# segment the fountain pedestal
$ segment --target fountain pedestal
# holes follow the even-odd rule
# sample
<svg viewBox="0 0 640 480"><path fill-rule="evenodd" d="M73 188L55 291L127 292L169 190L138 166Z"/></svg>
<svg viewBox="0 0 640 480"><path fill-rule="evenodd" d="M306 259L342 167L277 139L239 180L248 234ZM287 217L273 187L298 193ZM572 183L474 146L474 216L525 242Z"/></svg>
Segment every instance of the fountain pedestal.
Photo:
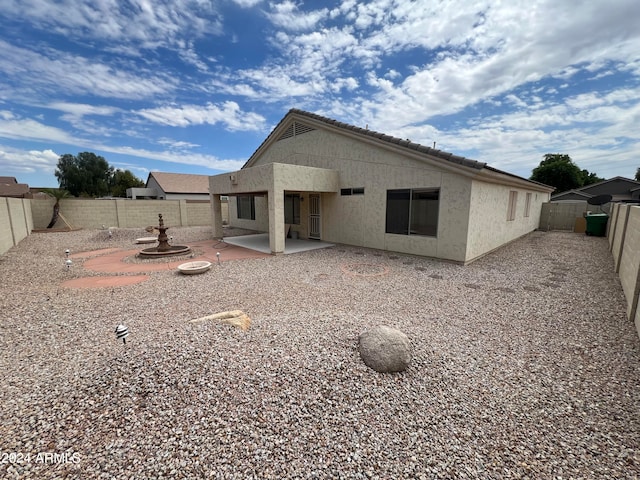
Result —
<svg viewBox="0 0 640 480"><path fill-rule="evenodd" d="M173 246L169 244L168 237L166 233L167 227L165 227L162 214L158 214L159 218L159 224L157 228L159 232L158 239L158 246L144 249L139 252L139 255L154 257L175 255L188 253L192 250L190 247L181 245Z"/></svg>

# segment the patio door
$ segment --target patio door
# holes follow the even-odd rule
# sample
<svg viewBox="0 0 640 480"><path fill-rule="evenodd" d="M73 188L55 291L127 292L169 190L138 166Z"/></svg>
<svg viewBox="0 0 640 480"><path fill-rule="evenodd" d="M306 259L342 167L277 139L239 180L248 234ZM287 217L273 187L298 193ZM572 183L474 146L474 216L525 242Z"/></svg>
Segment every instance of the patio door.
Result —
<svg viewBox="0 0 640 480"><path fill-rule="evenodd" d="M309 194L309 238L316 239L321 239L321 222L320 199L320 194Z"/></svg>

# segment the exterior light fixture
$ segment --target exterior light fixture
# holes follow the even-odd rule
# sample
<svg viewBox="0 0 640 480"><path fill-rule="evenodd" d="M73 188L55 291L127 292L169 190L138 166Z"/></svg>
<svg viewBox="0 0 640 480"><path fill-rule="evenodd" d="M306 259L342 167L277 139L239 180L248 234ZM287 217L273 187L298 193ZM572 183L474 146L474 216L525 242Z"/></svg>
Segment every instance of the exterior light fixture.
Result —
<svg viewBox="0 0 640 480"><path fill-rule="evenodd" d="M121 339L123 340L123 344L126 344L126 337L129 335L128 328L124 325L121 324L116 327L115 332L117 340Z"/></svg>

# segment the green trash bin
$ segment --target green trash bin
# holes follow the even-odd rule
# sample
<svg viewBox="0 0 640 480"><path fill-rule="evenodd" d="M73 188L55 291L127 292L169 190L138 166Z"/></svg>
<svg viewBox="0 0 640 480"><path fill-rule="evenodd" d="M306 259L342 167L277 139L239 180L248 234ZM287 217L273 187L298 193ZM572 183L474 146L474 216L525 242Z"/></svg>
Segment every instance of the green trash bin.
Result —
<svg viewBox="0 0 640 480"><path fill-rule="evenodd" d="M605 212L600 214L592 214L586 216L586 235L599 236L601 237L606 235L606 229L609 216Z"/></svg>

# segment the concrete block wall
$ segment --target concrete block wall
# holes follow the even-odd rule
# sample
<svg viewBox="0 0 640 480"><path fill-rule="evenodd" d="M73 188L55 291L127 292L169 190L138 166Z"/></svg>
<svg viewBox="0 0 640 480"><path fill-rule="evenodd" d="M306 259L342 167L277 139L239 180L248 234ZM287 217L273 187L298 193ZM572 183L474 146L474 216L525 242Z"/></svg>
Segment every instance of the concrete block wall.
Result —
<svg viewBox="0 0 640 480"><path fill-rule="evenodd" d="M640 336L640 311L638 307L640 291L640 206L633 206L622 204L616 204L610 216L612 217L608 232L610 248L613 256L614 266L618 273L627 304L627 317L634 322Z"/></svg>
<svg viewBox="0 0 640 480"><path fill-rule="evenodd" d="M30 199L0 197L0 254L4 253L17 244L23 239L27 237L33 227L31 207Z"/></svg>
<svg viewBox="0 0 640 480"><path fill-rule="evenodd" d="M185 202L187 221L189 225L211 225L211 203L199 203ZM227 205L226 203L222 204L223 210L223 219L228 219L228 213L226 217L224 209Z"/></svg>
<svg viewBox="0 0 640 480"><path fill-rule="evenodd" d="M107 227L117 225L117 211L113 200L69 199L62 199L60 202L60 213L73 228L101 228L103 225ZM53 198L45 199L32 199L32 206L34 229L45 229L49 223L51 219L55 202ZM54 226L54 228L64 228L67 226L61 217Z"/></svg>
<svg viewBox="0 0 640 480"><path fill-rule="evenodd" d="M123 228L133 228L151 226L157 226L159 213L163 214L164 223L168 226L211 226L211 208L210 203L192 203L185 200L128 200L124 199L106 200L82 199L61 199L60 204L60 212L69 223L75 228L103 228L101 226ZM32 199L33 224L35 229L45 229L50 220L55 199ZM55 228L62 228L67 227L61 218L56 224Z"/></svg>
<svg viewBox="0 0 640 480"><path fill-rule="evenodd" d="M193 202L186 200L127 200L123 199L105 200L83 199L70 198L60 200L60 212L73 228L94 229L105 227L128 228L143 228L149 226L158 226L158 214L162 212L165 225L169 227L184 226L212 226L211 206L210 202ZM34 230L46 229L51 219L55 202L54 198L36 199L19 199L0 197L0 255L5 253ZM226 201L222 205L223 220L228 221L228 205ZM54 228L66 228L67 224L60 218Z"/></svg>
<svg viewBox="0 0 640 480"><path fill-rule="evenodd" d="M3 226L0 229L0 253L4 253L14 246L14 233L11 227L11 222L9 212L8 198L0 198L0 226Z"/></svg>
<svg viewBox="0 0 640 480"><path fill-rule="evenodd" d="M165 226L169 227L182 226L180 211L180 201L152 200L135 200L135 205L133 201L123 200L116 200L115 202L117 209L117 223L111 226L122 228L131 228L153 226L157 226L159 222L158 214L162 214Z"/></svg>

